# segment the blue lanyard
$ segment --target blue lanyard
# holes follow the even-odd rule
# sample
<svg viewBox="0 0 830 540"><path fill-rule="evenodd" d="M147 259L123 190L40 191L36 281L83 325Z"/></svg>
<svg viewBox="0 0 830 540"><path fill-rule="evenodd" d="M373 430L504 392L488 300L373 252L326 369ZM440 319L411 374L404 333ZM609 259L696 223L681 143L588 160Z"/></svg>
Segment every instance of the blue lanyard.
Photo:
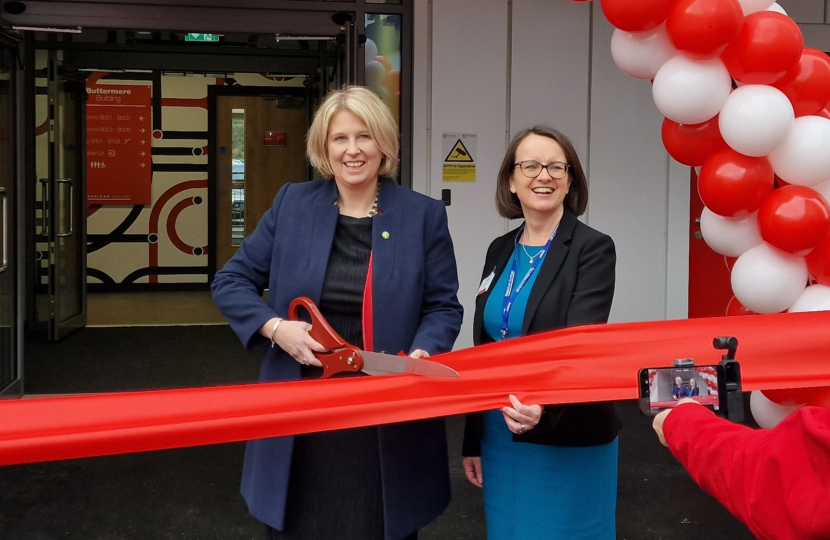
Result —
<svg viewBox="0 0 830 540"><path fill-rule="evenodd" d="M513 304L518 295L548 252L553 239L558 231L558 223L541 252L531 261L529 270L514 291L513 286L518 268L518 253L515 248L518 244L518 239L522 231L517 234L514 246L514 252L511 270L508 279L508 281L503 300L503 305L501 331L502 340L505 340L508 330L508 324L509 314Z"/></svg>

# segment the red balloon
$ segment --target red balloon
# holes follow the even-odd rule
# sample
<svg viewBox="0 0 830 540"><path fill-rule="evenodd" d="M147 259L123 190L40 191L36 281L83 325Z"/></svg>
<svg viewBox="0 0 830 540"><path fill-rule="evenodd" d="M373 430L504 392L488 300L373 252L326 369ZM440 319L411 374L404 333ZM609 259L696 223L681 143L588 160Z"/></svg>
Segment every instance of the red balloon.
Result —
<svg viewBox="0 0 830 540"><path fill-rule="evenodd" d="M773 190L773 169L768 159L764 157L751 157L740 154L731 149L726 149L717 152L708 158L701 167L698 179L698 191L705 206L715 213L725 217L742 217L757 211L766 198Z"/></svg>
<svg viewBox="0 0 830 540"><path fill-rule="evenodd" d="M792 254L802 256L812 250L830 234L830 208L822 195L810 188L797 185L790 185L774 190L766 199L759 210L758 219L761 236L764 241L777 248Z"/></svg>
<svg viewBox="0 0 830 540"><path fill-rule="evenodd" d="M790 18L780 13L761 10L746 17L742 28L738 36L730 42L721 57L731 76L742 83L749 84L772 84L794 68L800 59L803 47L803 36L797 24Z"/></svg>
<svg viewBox="0 0 830 540"><path fill-rule="evenodd" d="M708 58L718 56L735 37L740 33L744 19L742 5L736 0L677 0L668 15L666 28L669 37L677 49L697 58Z"/></svg>
<svg viewBox="0 0 830 540"><path fill-rule="evenodd" d="M792 103L796 117L815 114L822 110L830 101L830 57L824 53L816 49L805 47L796 66L772 85L782 91Z"/></svg>
<svg viewBox="0 0 830 540"><path fill-rule="evenodd" d="M727 145L723 139L719 130L718 121L719 115L701 124L680 124L667 118L663 120L662 131L662 140L667 151L676 161L689 166L701 166L710 155L722 149L726 149Z"/></svg>
<svg viewBox="0 0 830 540"><path fill-rule="evenodd" d="M825 118L830 119L830 110L826 107L820 110L816 113L814 113L818 116L824 117Z"/></svg>
<svg viewBox="0 0 830 540"><path fill-rule="evenodd" d="M607 19L613 26L627 32L643 32L657 27L667 19L673 0L601 0L601 8Z"/></svg>
<svg viewBox="0 0 830 540"><path fill-rule="evenodd" d="M757 315L757 313L748 309L740 303L735 296L732 296L727 306L726 316L734 316L753 315Z"/></svg>
<svg viewBox="0 0 830 540"><path fill-rule="evenodd" d="M806 260L809 272L820 284L830 286L830 236L828 236L812 251L806 256Z"/></svg>
<svg viewBox="0 0 830 540"><path fill-rule="evenodd" d="M768 399L780 405L788 406L801 405L809 403L821 396L827 391L827 387L812 387L810 388L799 388L768 390L762 390L763 395Z"/></svg>

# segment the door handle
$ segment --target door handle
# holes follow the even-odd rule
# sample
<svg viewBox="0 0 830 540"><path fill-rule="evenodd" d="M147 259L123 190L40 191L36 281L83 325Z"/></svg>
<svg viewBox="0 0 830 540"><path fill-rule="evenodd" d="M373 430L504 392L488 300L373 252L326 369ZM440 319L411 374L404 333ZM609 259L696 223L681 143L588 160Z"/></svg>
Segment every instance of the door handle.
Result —
<svg viewBox="0 0 830 540"><path fill-rule="evenodd" d="M42 178L38 180L41 185L42 196L41 223L41 235L48 235L51 230L51 223L52 219L50 201L50 184L48 178Z"/></svg>
<svg viewBox="0 0 830 540"><path fill-rule="evenodd" d="M57 199L61 206L58 224L57 237L66 237L71 236L74 232L74 206L73 202L74 196L74 187L72 178L65 178L56 180L58 190ZM68 197L62 197L62 188L68 187ZM68 214L68 228L63 217ZM69 203L68 212L65 212L67 202Z"/></svg>
<svg viewBox="0 0 830 540"><path fill-rule="evenodd" d="M8 268L8 194L6 189L0 186L0 198L2 198L2 203L0 206L2 213L2 227L3 231L0 240L2 243L2 261L0 264L0 273L5 272Z"/></svg>

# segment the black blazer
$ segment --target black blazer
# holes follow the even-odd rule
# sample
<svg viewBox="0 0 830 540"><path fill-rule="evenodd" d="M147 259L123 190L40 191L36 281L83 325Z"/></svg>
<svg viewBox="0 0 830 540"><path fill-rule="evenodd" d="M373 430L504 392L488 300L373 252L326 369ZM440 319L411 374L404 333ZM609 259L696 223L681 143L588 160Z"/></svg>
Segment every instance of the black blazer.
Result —
<svg viewBox="0 0 830 540"><path fill-rule="evenodd" d="M522 336L573 326L607 322L614 293L616 256L614 242L610 237L583 224L569 210L565 209L558 231L542 264L529 296L522 329ZM564 405L546 405L540 422L535 428L523 434L513 436L513 441L562 446L591 446L609 443L615 439L619 431L620 423L613 402ZM521 227L494 240L488 249L482 274L482 280L495 271L494 285L510 261ZM483 413L468 414L462 451L464 456L479 456L483 422ZM484 309L492 290L492 286L477 297L474 321L474 344L478 345L494 341L485 332L483 324Z"/></svg>

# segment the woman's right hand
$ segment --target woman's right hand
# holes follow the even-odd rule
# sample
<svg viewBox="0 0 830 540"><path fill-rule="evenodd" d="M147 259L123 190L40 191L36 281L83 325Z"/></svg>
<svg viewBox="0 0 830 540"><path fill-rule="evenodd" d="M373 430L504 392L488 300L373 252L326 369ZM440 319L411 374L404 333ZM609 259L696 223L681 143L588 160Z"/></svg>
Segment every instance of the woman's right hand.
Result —
<svg viewBox="0 0 830 540"><path fill-rule="evenodd" d="M272 335L266 335L272 330L275 318L265 324L262 328L264 334L286 352L300 364L322 367L321 363L314 355L313 351L322 352L327 350L309 335L312 326L306 322L298 321L283 320Z"/></svg>
<svg viewBox="0 0 830 540"><path fill-rule="evenodd" d="M482 488L483 486L483 478L481 462L481 457L464 457L462 462L465 474L468 480L477 487Z"/></svg>

